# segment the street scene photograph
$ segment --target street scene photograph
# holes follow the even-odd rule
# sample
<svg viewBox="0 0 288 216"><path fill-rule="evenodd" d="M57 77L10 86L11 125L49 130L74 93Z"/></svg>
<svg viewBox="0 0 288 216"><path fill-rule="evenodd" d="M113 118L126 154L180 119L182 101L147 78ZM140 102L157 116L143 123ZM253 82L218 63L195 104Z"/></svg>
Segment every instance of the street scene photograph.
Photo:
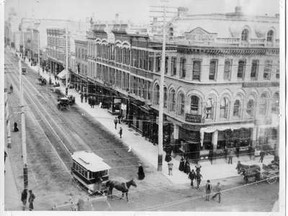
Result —
<svg viewBox="0 0 288 216"><path fill-rule="evenodd" d="M272 215L284 215L286 182L285 175L286 150L285 133L285 103L284 30L284 0L66 0L2 0L1 4L3 15L3 33L1 37L1 83L2 93L1 144L2 163L1 207L6 215L40 212L60 213L76 211L136 215L142 212L170 214L223 213L261 213Z"/></svg>

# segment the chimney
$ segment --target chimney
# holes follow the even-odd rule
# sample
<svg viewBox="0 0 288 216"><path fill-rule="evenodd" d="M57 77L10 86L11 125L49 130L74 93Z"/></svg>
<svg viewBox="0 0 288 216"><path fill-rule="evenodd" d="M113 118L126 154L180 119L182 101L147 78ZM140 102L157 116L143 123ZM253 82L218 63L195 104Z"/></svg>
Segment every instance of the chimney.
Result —
<svg viewBox="0 0 288 216"><path fill-rule="evenodd" d="M119 14L117 12L115 15L115 21L117 22L119 19Z"/></svg>

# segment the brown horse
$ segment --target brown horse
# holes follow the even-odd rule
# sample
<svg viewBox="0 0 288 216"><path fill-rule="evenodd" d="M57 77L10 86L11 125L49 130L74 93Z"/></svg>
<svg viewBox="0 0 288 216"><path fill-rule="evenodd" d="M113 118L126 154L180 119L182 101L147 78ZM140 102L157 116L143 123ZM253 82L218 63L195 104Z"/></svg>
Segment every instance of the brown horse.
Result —
<svg viewBox="0 0 288 216"><path fill-rule="evenodd" d="M259 170L259 171L261 170L260 166L256 164L252 165L248 165L242 164L241 163L239 160L236 168L238 170L238 174L240 174L244 172L244 171L251 170Z"/></svg>
<svg viewBox="0 0 288 216"><path fill-rule="evenodd" d="M137 186L134 180L133 179L127 182L121 182L114 180L108 180L106 183L106 187L109 187L108 193L111 197L112 193L113 188L114 188L122 192L122 195L121 200L124 196L124 193L126 193L126 198L128 203L129 199L128 201L128 195L129 189L131 185L135 187L137 187Z"/></svg>

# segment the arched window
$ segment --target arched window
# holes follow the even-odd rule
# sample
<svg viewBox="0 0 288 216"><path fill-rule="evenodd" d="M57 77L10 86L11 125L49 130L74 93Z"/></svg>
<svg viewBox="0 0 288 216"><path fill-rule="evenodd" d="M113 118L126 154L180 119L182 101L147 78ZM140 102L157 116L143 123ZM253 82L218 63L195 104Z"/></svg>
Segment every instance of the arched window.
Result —
<svg viewBox="0 0 288 216"><path fill-rule="evenodd" d="M169 99L170 103L170 107L169 111L175 111L175 106L176 102L175 97L175 91L173 88L170 92Z"/></svg>
<svg viewBox="0 0 288 216"><path fill-rule="evenodd" d="M247 106L246 111L249 116L252 117L254 116L254 109L255 105L254 100L250 99L247 104Z"/></svg>
<svg viewBox="0 0 288 216"><path fill-rule="evenodd" d="M167 91L167 87L164 87L164 108L167 108L167 97L168 99Z"/></svg>
<svg viewBox="0 0 288 216"><path fill-rule="evenodd" d="M213 119L213 107L214 109L213 104L213 100L214 99L210 98L206 101L206 107L205 111L206 113L206 119Z"/></svg>
<svg viewBox="0 0 288 216"><path fill-rule="evenodd" d="M154 104L159 105L159 100L160 96L159 93L159 89L160 89L158 84L156 84L154 88Z"/></svg>
<svg viewBox="0 0 288 216"><path fill-rule="evenodd" d="M268 31L267 36L267 42L273 42L274 33L273 30L269 30L271 31Z"/></svg>
<svg viewBox="0 0 288 216"><path fill-rule="evenodd" d="M248 41L249 31L246 29L245 28L242 32L241 36L241 40L244 41Z"/></svg>
<svg viewBox="0 0 288 216"><path fill-rule="evenodd" d="M234 102L233 111L233 116L236 117L240 117L241 106L240 101L241 100L237 100Z"/></svg>
<svg viewBox="0 0 288 216"><path fill-rule="evenodd" d="M267 94L265 93L263 93L260 98L259 107L259 114L262 115L266 115L267 111Z"/></svg>
<svg viewBox="0 0 288 216"><path fill-rule="evenodd" d="M183 93L181 91L178 96L177 104L178 106L178 114L180 115L184 115L185 102L185 98Z"/></svg>
<svg viewBox="0 0 288 216"><path fill-rule="evenodd" d="M223 98L222 99L220 105L220 118L224 119L222 118L227 119L228 117L229 103L227 98L225 97Z"/></svg>
<svg viewBox="0 0 288 216"><path fill-rule="evenodd" d="M200 107L199 101L200 101L198 97L193 95L192 97L191 95L191 104L190 108L191 110L191 114L195 114L195 115L199 113L199 105Z"/></svg>
<svg viewBox="0 0 288 216"><path fill-rule="evenodd" d="M278 114L279 112L279 93L278 92L274 94L272 102L272 113L274 113Z"/></svg>

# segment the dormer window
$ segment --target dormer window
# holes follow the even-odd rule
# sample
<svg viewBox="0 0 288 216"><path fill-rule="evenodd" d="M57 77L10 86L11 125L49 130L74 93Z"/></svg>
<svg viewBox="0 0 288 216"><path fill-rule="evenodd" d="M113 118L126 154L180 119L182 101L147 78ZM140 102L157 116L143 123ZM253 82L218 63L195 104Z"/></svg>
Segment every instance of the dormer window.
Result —
<svg viewBox="0 0 288 216"><path fill-rule="evenodd" d="M249 31L246 29L245 28L242 32L241 36L241 40L244 41L248 41Z"/></svg>
<svg viewBox="0 0 288 216"><path fill-rule="evenodd" d="M267 37L267 42L273 42L273 39L274 33L271 29L269 32L268 30Z"/></svg>

